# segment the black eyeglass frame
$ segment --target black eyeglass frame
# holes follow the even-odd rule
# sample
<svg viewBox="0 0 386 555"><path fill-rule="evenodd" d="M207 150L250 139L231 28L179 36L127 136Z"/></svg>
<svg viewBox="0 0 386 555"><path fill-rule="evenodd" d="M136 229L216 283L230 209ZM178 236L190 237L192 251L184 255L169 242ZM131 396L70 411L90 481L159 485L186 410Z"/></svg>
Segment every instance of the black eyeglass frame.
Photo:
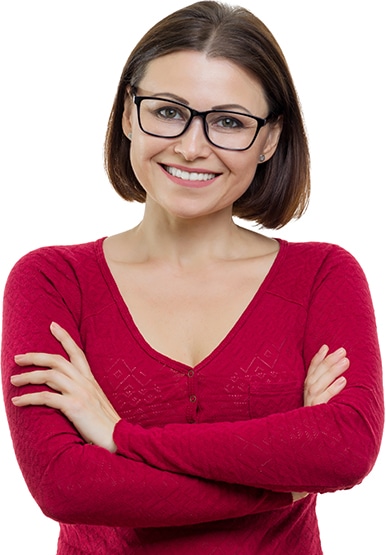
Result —
<svg viewBox="0 0 386 555"><path fill-rule="evenodd" d="M161 97L147 96L137 96L134 91L132 94L133 101L136 105L139 125L141 130L148 135L161 138L174 139L183 135L189 127L194 117L200 117L203 122L203 127L205 136L209 143L216 147L224 150L237 151L244 151L249 149L255 141L261 128L267 124L271 116L271 114L266 117L268 118L262 118L241 112L226 110L218 110L214 109L200 112L180 102L174 100ZM243 148L231 148L218 145L211 140L208 133L208 127L206 119L207 115L213 113L223 113L225 112L234 115L238 115L254 119L258 124L254 135L249 145ZM171 136L166 136L152 133L144 129L142 125L140 113L140 105L143 100L159 100L175 104L184 108L190 112L190 116L185 125L184 129L178 134Z"/></svg>

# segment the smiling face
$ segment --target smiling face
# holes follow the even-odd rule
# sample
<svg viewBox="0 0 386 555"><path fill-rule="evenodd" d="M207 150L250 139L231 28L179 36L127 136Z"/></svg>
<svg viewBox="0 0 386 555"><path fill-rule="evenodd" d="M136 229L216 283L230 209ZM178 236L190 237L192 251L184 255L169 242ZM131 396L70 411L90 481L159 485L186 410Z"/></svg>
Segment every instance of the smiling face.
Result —
<svg viewBox="0 0 386 555"><path fill-rule="evenodd" d="M247 189L253 178L261 154L267 160L273 155L280 135L280 124L268 124L261 128L253 145L246 151L223 150L211 144L205 136L202 119L195 116L186 132L173 139L149 136L140 129L136 107L128 96L123 117L123 129L126 135L132 133L131 161L134 172L147 194L147 204L156 205L173 217L194 218L220 211L232 212L232 205ZM137 96L156 96L180 102L198 111L205 111L220 107L225 110L231 110L264 118L268 116L269 110L261 84L246 71L230 61L220 58L209 58L204 53L193 51L181 51L157 58L149 63L145 74L136 89Z"/></svg>

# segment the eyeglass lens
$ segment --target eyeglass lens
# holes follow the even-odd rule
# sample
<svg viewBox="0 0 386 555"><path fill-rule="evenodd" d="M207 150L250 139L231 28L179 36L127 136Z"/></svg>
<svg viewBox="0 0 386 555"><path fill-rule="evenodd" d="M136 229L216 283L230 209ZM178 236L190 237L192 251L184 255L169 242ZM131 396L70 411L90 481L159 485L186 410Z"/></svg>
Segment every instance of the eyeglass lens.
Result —
<svg viewBox="0 0 386 555"><path fill-rule="evenodd" d="M223 148L241 150L248 148L255 139L259 125L258 121L252 117L241 113L229 111L210 111L205 116L205 128L207 136L213 144ZM171 138L181 135L190 124L192 117L190 109L184 105L160 98L141 98L139 106L140 121L143 131L160 137Z"/></svg>

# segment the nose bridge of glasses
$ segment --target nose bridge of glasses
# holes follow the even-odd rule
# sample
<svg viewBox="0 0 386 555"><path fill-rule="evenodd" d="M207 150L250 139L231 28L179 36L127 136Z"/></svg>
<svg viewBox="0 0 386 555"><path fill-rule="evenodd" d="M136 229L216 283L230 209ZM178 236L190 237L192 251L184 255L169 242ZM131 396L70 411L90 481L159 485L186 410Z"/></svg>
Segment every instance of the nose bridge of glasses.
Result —
<svg viewBox="0 0 386 555"><path fill-rule="evenodd" d="M208 128L207 124L206 117L209 112L201 112L189 107L190 116L186 123L183 133L186 134L187 131L193 127L194 130L197 126L198 131L204 132L205 139L209 139L208 134Z"/></svg>
<svg viewBox="0 0 386 555"><path fill-rule="evenodd" d="M184 131L184 135L192 125L202 132L203 131L206 139L209 140L209 129L208 124L206 118L210 111L210 110L203 112L198 111L193 108L189 108L190 113L190 117L186 123Z"/></svg>

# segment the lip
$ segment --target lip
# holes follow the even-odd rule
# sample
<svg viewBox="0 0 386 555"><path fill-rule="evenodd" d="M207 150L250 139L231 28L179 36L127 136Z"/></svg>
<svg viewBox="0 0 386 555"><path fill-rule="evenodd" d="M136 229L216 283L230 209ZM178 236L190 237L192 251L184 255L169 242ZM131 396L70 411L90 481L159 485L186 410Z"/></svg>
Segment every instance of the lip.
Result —
<svg viewBox="0 0 386 555"><path fill-rule="evenodd" d="M175 183L181 186L189 188L204 188L210 186L217 178L221 174L212 172L202 168L196 168L180 166L178 165L160 164L161 169L168 178ZM182 172L194 173L201 174L211 174L215 176L209 179L201 180L195 180L185 179L181 177L175 176L168 172L166 168L173 168Z"/></svg>

